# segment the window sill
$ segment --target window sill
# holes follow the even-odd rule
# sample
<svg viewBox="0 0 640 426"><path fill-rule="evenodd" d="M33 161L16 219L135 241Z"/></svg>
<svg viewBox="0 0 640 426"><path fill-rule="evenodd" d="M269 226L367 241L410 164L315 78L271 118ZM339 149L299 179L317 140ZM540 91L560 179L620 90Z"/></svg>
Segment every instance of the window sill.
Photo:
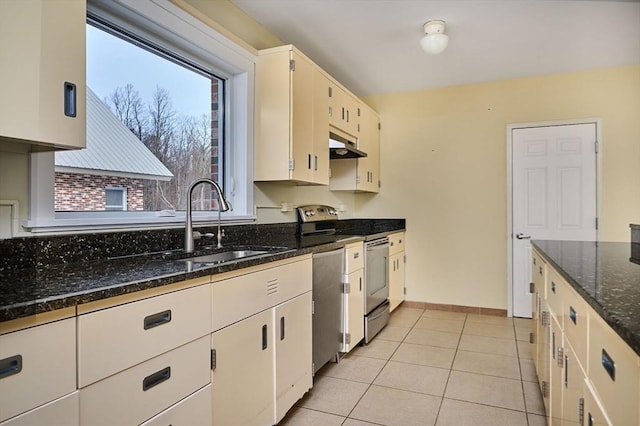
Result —
<svg viewBox="0 0 640 426"><path fill-rule="evenodd" d="M61 213L59 218L53 219L27 220L22 225L24 229L34 234L46 234L80 232L103 231L140 230L164 228L177 228L184 227L185 221L185 212L176 212L175 216L158 217L156 212L149 212L149 214L139 214L133 217L112 218L101 215L93 215L77 212ZM194 227L217 225L217 213L212 216L211 214L193 214ZM255 222L255 216L223 216L220 221L225 224L250 224ZM114 212L106 212L112 215Z"/></svg>

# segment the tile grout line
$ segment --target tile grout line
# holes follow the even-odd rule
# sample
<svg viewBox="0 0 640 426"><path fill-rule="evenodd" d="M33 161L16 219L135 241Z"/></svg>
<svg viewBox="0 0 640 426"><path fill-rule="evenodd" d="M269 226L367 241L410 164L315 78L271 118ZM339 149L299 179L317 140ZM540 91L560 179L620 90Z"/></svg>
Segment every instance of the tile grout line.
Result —
<svg viewBox="0 0 640 426"><path fill-rule="evenodd" d="M342 426L350 418L355 420L364 421L359 419L350 417L353 412L362 399L373 385L375 381L381 373L391 360L391 359L396 352L404 341L415 325L416 322L418 321L422 314L416 320L411 327L408 334L405 335L391 354L388 359L386 359L384 364L380 370L373 379L368 385L364 392L357 401L347 415L342 423ZM424 308L421 312L424 313Z"/></svg>

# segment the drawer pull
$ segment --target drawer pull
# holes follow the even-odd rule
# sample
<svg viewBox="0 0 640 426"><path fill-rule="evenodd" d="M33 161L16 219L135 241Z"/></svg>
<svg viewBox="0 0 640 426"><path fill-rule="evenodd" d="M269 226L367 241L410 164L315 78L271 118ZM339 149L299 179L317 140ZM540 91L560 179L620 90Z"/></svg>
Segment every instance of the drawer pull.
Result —
<svg viewBox="0 0 640 426"><path fill-rule="evenodd" d="M554 294L556 293L556 286L555 282L552 281L551 285L551 289Z"/></svg>
<svg viewBox="0 0 640 426"><path fill-rule="evenodd" d="M68 82L64 82L64 115L68 117L76 117L77 114L76 84Z"/></svg>
<svg viewBox="0 0 640 426"><path fill-rule="evenodd" d="M268 345L267 344L267 326L266 324L262 326L262 350L263 350L267 349Z"/></svg>
<svg viewBox="0 0 640 426"><path fill-rule="evenodd" d="M355 252L357 253L354 253L353 257L354 259L358 259L360 257L360 253L359 252Z"/></svg>
<svg viewBox="0 0 640 426"><path fill-rule="evenodd" d="M569 316L571 320L575 325L577 321L577 318L576 311L570 305L569 310Z"/></svg>
<svg viewBox="0 0 640 426"><path fill-rule="evenodd" d="M285 318L283 315L280 320L280 340L284 340L285 338Z"/></svg>
<svg viewBox="0 0 640 426"><path fill-rule="evenodd" d="M601 360L603 368L605 369L613 381L615 381L615 363L611 357L609 355L603 348L602 351L602 358Z"/></svg>
<svg viewBox="0 0 640 426"><path fill-rule="evenodd" d="M150 315L144 318L144 329L147 330L170 322L172 318L171 317L171 310L167 310L165 311Z"/></svg>
<svg viewBox="0 0 640 426"><path fill-rule="evenodd" d="M22 355L15 355L10 357L0 360L0 379L1 379L20 373L22 369Z"/></svg>
<svg viewBox="0 0 640 426"><path fill-rule="evenodd" d="M143 392L166 381L171 377L171 367L165 367L165 368L144 378L143 383Z"/></svg>

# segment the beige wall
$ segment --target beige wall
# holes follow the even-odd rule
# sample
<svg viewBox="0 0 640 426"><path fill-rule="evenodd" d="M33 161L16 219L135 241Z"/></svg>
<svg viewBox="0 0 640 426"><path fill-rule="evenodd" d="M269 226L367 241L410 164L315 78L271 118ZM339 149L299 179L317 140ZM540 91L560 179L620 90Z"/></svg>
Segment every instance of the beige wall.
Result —
<svg viewBox="0 0 640 426"><path fill-rule="evenodd" d="M381 115L381 192L377 197L356 195L356 215L364 217L398 216L407 218L407 296L409 300L507 309L507 183L506 126L515 123L584 118L600 118L602 123L602 193L601 240L629 241L629 223L639 223L640 217L640 65L567 74L468 85L416 92L374 96L366 99Z"/></svg>

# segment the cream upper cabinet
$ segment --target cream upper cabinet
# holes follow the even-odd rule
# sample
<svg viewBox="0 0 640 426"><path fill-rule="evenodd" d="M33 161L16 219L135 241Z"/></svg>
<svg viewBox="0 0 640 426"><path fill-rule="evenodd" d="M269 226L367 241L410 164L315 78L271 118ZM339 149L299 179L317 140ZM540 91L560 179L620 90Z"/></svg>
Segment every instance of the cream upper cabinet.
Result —
<svg viewBox="0 0 640 426"><path fill-rule="evenodd" d="M333 127L341 130L357 138L358 137L359 111L359 101L335 82L331 81L328 89L329 105L328 114L329 112L329 124Z"/></svg>
<svg viewBox="0 0 640 426"><path fill-rule="evenodd" d="M37 150L84 148L86 143L85 95L86 91L85 62L85 41L86 5L84 1L53 0L32 0L28 1L0 1L0 61L3 65L0 70L0 90L2 94L0 105L0 138L32 143Z"/></svg>
<svg viewBox="0 0 640 426"><path fill-rule="evenodd" d="M328 80L312 62L291 45L259 51L256 66L256 126L255 149L255 181L293 181L304 184L328 184L329 175L328 120L327 114L328 102L326 95L328 88Z"/></svg>
<svg viewBox="0 0 640 426"><path fill-rule="evenodd" d="M360 115L359 119L358 144L358 149L367 153L367 157L355 159L339 159L331 161L331 170L330 189L337 191L379 192L379 183L380 179L379 172L380 165L379 146L379 116L373 109L364 104L359 104Z"/></svg>

